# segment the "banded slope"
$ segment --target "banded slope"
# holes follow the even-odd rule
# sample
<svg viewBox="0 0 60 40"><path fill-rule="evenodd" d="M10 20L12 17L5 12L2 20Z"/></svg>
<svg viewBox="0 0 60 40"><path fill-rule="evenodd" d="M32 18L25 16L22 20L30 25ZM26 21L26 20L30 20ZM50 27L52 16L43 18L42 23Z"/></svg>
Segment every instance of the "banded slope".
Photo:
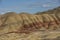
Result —
<svg viewBox="0 0 60 40"><path fill-rule="evenodd" d="M14 33L12 32L19 33L30 33L34 31L37 31L46 30L44 31L49 30L47 31L54 30L59 30L60 28L60 14L55 15L57 14L44 14L40 15L28 14L17 14L13 12L9 12L9 13L2 15L1 14L0 21L0 34L9 33Z"/></svg>
<svg viewBox="0 0 60 40"><path fill-rule="evenodd" d="M31 39L36 40L60 40L59 37L60 39L60 13L50 13L52 14L46 13L42 13L42 16L41 14L37 15L31 14L21 13L23 14L17 14L14 12L9 12L3 15L0 15L0 40L33 40ZM44 30L41 34L40 30L41 31ZM43 32L45 31L50 31L48 32ZM57 30L56 32L54 31ZM59 30L59 31L58 32L58 30ZM50 32L51 31L53 32Z"/></svg>

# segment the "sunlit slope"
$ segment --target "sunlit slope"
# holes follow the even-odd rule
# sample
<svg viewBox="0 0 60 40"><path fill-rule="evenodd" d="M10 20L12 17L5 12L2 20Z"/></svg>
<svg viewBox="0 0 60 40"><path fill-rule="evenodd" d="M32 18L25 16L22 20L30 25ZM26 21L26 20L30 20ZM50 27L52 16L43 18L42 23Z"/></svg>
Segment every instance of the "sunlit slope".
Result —
<svg viewBox="0 0 60 40"><path fill-rule="evenodd" d="M36 14L32 14L24 13L18 14L14 12L9 12L5 14L1 15L0 16L0 40L60 40L59 37L60 39L60 12L59 11L60 10L58 7L59 10L57 11L57 10L56 8L55 12L58 11L57 12L58 13L48 13ZM50 12L53 11L52 9Z"/></svg>

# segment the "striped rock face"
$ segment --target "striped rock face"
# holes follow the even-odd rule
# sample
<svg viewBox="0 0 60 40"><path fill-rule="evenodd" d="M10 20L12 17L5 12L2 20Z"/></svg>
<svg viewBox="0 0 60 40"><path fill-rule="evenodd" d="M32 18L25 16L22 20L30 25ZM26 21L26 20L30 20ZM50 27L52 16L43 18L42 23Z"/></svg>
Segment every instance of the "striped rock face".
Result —
<svg viewBox="0 0 60 40"><path fill-rule="evenodd" d="M32 40L33 39L33 40L49 40L49 39L55 40L56 39L57 40L57 38L56 37L59 37L60 38L60 33L59 32L58 33L55 33L54 31L60 31L60 14L59 13L58 14L41 14L41 15L34 15L34 14L16 14L16 13L9 13L9 14L5 14L0 16L0 40ZM51 30L52 32L50 32ZM41 33L41 32L43 32ZM54 39L55 38L55 39Z"/></svg>
<svg viewBox="0 0 60 40"><path fill-rule="evenodd" d="M23 17L22 21L23 19L23 27L21 28L21 32L27 32L36 31L40 31L45 30L43 31L48 31L55 30L53 31L58 30L60 29L60 19L59 21L60 17L58 16L59 14L58 15L54 14L43 14L41 15L22 15Z"/></svg>
<svg viewBox="0 0 60 40"><path fill-rule="evenodd" d="M21 15L17 14L13 13L14 14L6 14L1 16L0 19L0 34L9 33L14 33L12 32L19 33L30 33L36 31L45 31L58 30L60 29L60 15L59 17L60 14L55 15L57 14L44 14L40 15L26 14L19 14Z"/></svg>

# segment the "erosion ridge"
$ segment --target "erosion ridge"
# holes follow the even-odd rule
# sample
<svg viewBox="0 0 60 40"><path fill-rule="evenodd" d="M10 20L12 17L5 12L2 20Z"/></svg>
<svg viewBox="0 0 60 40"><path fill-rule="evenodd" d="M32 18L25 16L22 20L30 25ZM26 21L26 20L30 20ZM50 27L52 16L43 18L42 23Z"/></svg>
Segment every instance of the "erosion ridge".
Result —
<svg viewBox="0 0 60 40"><path fill-rule="evenodd" d="M49 30L47 31L54 30L59 30L60 28L60 13L50 13L52 14L46 13L48 14L45 13L37 15L38 14L32 14L24 13L24 12L20 14L18 14L14 12L9 12L0 16L0 32L2 33L13 32L14 31L15 32L16 31L20 33L29 33L35 31L46 30L44 31ZM57 8L57 10L58 10L58 9Z"/></svg>
<svg viewBox="0 0 60 40"><path fill-rule="evenodd" d="M24 40L33 40L31 39L36 40L51 40L49 39L54 40L56 39L57 40L60 38L60 7L56 8L55 9L44 12L40 12L35 14L30 14L23 12L19 14L18 14L14 12L9 12L5 14L1 15L0 16L0 40L21 40L19 39ZM42 33L41 34L41 32L42 32ZM50 32L51 32L51 33L50 34Z"/></svg>
<svg viewBox="0 0 60 40"><path fill-rule="evenodd" d="M60 15L60 14L54 15L56 14L49 14L35 15L24 14L18 15L20 14L13 14L12 16L12 13L10 14L6 15L8 14L1 16L0 23L0 33L6 33L11 32L15 31L13 32L25 33L29 33L34 31L45 30L59 30L60 26L60 16L57 15Z"/></svg>

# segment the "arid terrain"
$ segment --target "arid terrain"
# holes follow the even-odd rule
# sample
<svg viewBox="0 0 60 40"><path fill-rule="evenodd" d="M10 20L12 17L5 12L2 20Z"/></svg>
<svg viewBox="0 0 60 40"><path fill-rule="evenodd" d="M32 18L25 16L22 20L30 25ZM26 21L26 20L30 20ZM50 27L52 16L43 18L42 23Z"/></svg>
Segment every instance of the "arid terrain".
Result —
<svg viewBox="0 0 60 40"><path fill-rule="evenodd" d="M31 14L22 12L23 13L18 14L14 12L9 12L5 14L1 15L0 16L0 40L60 40L60 7L57 8L43 12L39 12L35 14Z"/></svg>

